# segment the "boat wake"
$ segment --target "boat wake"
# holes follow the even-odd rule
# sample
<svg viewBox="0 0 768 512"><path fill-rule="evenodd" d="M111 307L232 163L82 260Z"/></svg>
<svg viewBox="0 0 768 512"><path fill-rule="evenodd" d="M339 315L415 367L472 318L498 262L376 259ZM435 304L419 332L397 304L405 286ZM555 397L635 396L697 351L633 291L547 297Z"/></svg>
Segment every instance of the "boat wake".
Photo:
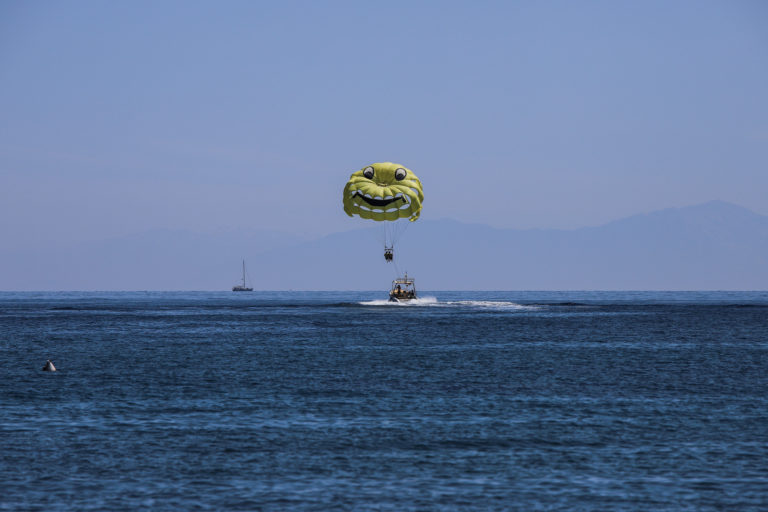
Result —
<svg viewBox="0 0 768 512"><path fill-rule="evenodd" d="M513 310L537 310L542 308L540 306L528 305L505 301L480 301L469 300L465 301L449 301L441 304L456 306L460 306L477 308L488 309Z"/></svg>
<svg viewBox="0 0 768 512"><path fill-rule="evenodd" d="M427 296L407 301L399 302L395 302L387 300L376 300L359 302L358 304L368 306L400 306L398 307L407 306L430 306L439 304L435 297Z"/></svg>
<svg viewBox="0 0 768 512"><path fill-rule="evenodd" d="M506 310L520 310L522 311L542 309L542 306L534 305L526 305L505 301L481 301L473 300L440 302L436 297L428 296L409 301L399 302L391 302L387 300L376 300L359 302L358 304L366 306L391 306L395 307L416 306L447 307L459 307L481 309Z"/></svg>

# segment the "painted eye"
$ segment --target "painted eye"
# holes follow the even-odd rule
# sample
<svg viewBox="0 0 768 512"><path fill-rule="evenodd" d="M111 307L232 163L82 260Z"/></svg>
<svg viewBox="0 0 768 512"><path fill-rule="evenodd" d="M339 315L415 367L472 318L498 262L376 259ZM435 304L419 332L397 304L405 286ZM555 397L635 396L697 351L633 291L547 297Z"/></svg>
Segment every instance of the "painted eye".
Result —
<svg viewBox="0 0 768 512"><path fill-rule="evenodd" d="M406 176L407 175L407 171L406 170L402 168L398 168L395 172L395 179L399 181L403 180Z"/></svg>
<svg viewBox="0 0 768 512"><path fill-rule="evenodd" d="M372 179L374 175L374 171L373 167L369 166L370 167L366 167L363 171L363 176L367 178L368 179Z"/></svg>

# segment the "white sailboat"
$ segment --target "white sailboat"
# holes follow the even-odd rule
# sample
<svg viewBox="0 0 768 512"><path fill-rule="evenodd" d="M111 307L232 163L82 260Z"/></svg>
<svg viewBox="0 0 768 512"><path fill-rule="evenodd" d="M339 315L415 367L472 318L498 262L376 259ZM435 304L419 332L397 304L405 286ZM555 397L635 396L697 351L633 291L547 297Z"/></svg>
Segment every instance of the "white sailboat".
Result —
<svg viewBox="0 0 768 512"><path fill-rule="evenodd" d="M233 286L232 291L235 292L248 292L253 291L253 288L246 286L246 276L245 263L243 259L242 266L242 285L238 284L238 285Z"/></svg>

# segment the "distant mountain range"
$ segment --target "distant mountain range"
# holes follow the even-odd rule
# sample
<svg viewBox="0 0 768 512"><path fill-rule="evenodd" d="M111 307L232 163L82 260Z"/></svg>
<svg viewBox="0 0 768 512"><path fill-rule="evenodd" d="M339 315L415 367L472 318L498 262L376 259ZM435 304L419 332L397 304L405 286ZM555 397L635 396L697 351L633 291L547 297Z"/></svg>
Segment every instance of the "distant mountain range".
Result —
<svg viewBox="0 0 768 512"><path fill-rule="evenodd" d="M597 227L570 230L536 229L527 230L501 229L449 220L420 221L408 227L395 252L396 266L414 276L421 290L597 290L768 290L768 218L727 202L713 201L701 205L668 209L622 219ZM275 232L233 232L207 235L178 231L151 231L140 235L33 253L0 251L0 287L4 290L226 290L239 279L241 255L246 257L252 286L257 290L371 290L387 288L395 272L383 259L383 248L376 240L377 228L335 233L313 241Z"/></svg>

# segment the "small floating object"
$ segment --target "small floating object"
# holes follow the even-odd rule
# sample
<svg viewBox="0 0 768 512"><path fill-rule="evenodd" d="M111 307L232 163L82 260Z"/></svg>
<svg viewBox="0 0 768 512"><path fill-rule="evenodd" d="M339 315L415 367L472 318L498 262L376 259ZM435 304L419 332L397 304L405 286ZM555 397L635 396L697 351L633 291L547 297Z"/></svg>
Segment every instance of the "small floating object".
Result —
<svg viewBox="0 0 768 512"><path fill-rule="evenodd" d="M45 365L42 369L44 371L48 371L55 372L56 370L56 368L53 363L50 359L48 359Z"/></svg>

